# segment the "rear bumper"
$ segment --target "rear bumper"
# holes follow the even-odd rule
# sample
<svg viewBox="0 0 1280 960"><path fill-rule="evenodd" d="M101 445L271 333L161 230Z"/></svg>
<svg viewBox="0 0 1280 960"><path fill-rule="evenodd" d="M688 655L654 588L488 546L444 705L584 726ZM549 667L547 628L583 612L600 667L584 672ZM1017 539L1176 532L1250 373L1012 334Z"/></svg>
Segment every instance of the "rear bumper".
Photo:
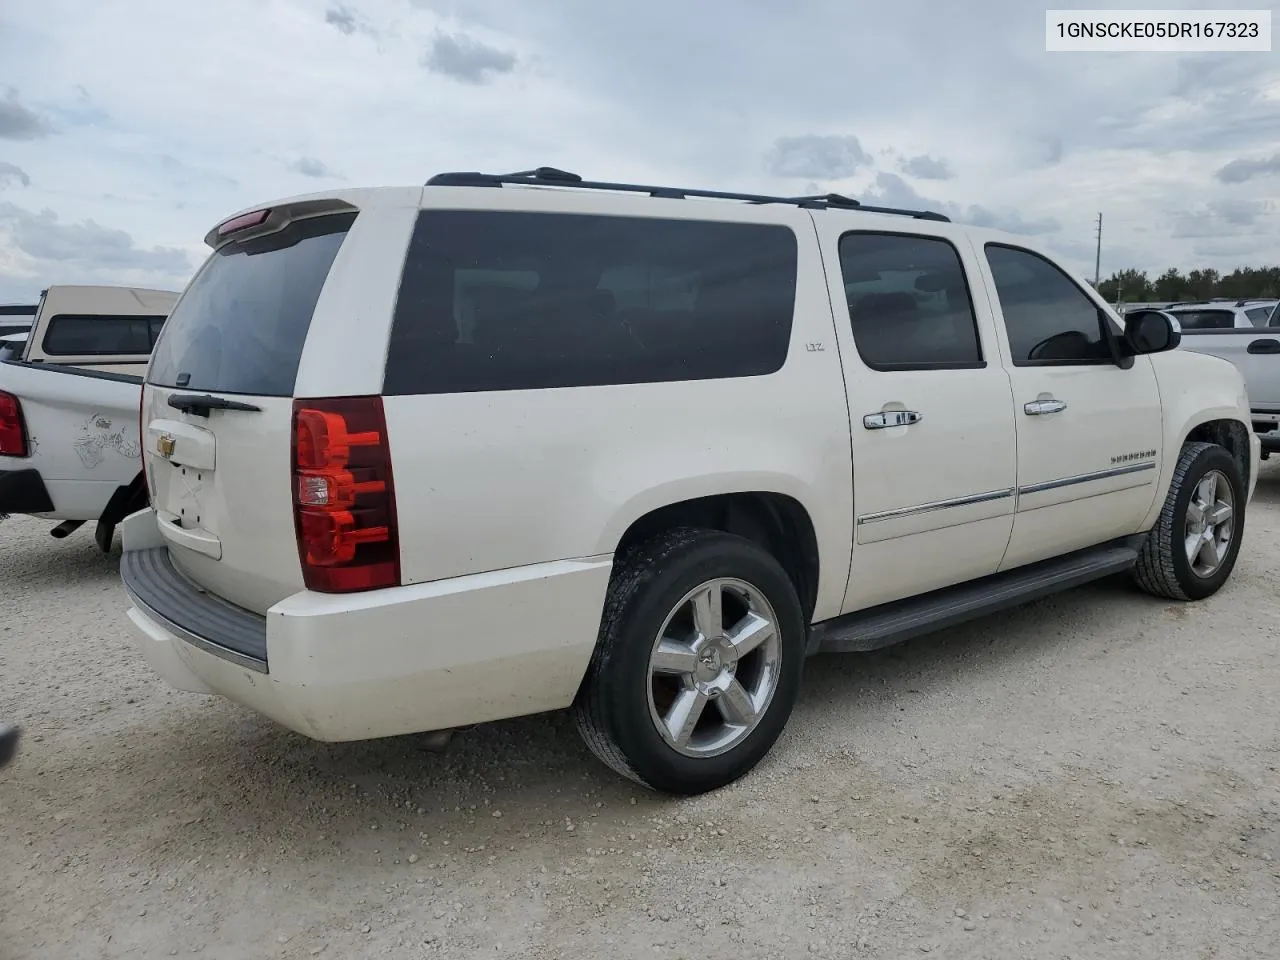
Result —
<svg viewBox="0 0 1280 960"><path fill-rule="evenodd" d="M131 550L128 527L123 565L140 652L155 671L178 689L221 695L255 709L291 729L320 741L347 741L442 729L562 708L572 703L594 647L612 562L608 557L556 562L429 583L347 595L300 592L276 604L259 620L265 655L257 661L242 649L249 624L241 618L238 641L225 631L235 618L256 616L234 608L209 611L209 602L228 607L189 584L173 583L149 549ZM127 519L132 525L152 516L149 510Z"/></svg>
<svg viewBox="0 0 1280 960"><path fill-rule="evenodd" d="M0 470L0 513L27 514L36 514L54 511L54 505L39 470L29 468L16 470Z"/></svg>

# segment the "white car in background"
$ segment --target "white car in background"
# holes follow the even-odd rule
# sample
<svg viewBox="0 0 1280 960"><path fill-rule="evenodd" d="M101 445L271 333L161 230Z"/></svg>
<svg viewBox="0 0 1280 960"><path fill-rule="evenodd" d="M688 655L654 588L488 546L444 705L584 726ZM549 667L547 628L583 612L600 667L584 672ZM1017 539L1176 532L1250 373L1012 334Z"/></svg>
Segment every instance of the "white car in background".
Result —
<svg viewBox="0 0 1280 960"><path fill-rule="evenodd" d="M1207 301L1177 302L1161 308L1176 317L1183 332L1226 329L1243 329L1248 330L1266 326L1279 301L1269 298L1255 299L1212 299Z"/></svg>

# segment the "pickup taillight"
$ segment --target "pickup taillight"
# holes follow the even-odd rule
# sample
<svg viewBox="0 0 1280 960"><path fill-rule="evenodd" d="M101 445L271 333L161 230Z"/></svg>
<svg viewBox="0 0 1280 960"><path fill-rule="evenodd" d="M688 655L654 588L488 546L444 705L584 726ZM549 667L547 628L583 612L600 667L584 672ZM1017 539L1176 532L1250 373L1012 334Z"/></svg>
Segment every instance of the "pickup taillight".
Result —
<svg viewBox="0 0 1280 960"><path fill-rule="evenodd" d="M28 457L29 450L24 419L20 402L16 396L0 390L0 455L12 457Z"/></svg>
<svg viewBox="0 0 1280 960"><path fill-rule="evenodd" d="M339 593L371 590L400 584L398 535L390 452L382 399L378 396L294 400L293 416L293 498L298 549L306 588L320 592Z"/></svg>

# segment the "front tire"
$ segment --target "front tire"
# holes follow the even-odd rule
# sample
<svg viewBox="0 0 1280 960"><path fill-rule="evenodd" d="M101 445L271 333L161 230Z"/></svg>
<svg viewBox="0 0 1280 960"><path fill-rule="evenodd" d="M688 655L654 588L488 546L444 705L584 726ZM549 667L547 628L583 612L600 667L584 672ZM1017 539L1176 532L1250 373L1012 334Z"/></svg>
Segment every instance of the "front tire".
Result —
<svg viewBox="0 0 1280 960"><path fill-rule="evenodd" d="M783 729L797 698L803 669L806 633L803 612L793 583L776 559L754 542L722 532L680 528L624 550L617 559L608 591L599 641L573 710L580 733L596 757L620 774L661 792L690 795L717 789L743 776L767 754Z"/></svg>
<svg viewBox="0 0 1280 960"><path fill-rule="evenodd" d="M1246 501L1245 484L1236 461L1223 446L1203 442L1194 442L1183 445L1163 508L1140 553L1133 577L1142 590L1158 597L1180 600L1200 600L1215 594L1229 578L1238 557L1243 531Z"/></svg>

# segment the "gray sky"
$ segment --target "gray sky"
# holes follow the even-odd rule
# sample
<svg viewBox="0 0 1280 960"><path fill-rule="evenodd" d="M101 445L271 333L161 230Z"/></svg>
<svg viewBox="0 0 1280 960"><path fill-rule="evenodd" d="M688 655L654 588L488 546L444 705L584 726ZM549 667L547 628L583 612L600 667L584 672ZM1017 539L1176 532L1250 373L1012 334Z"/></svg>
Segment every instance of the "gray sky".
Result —
<svg viewBox="0 0 1280 960"><path fill-rule="evenodd" d="M1092 276L1094 217L1104 211L1103 270L1280 263L1280 58L1275 54L1045 53L1044 8L1019 0L697 0L541 0L219 0L214 4L148 0L91 4L72 0L4 0L0 19L0 301L31 298L50 283L97 281L181 286L204 255L200 237L224 215L260 201L347 184L419 183L442 169L504 171L551 164L594 178L786 193L838 190L865 200L941 208L956 218L1031 235ZM1160 5L1231 9L1236 2ZM1097 1L1053 7L1129 7Z"/></svg>

